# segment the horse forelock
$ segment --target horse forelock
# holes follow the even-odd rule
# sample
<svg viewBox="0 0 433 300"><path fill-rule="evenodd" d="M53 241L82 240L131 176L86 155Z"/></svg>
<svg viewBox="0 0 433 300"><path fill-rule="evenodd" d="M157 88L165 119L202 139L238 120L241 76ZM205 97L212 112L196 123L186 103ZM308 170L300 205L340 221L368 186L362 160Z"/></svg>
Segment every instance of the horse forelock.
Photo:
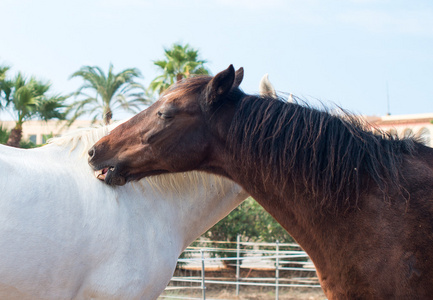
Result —
<svg viewBox="0 0 433 300"><path fill-rule="evenodd" d="M182 98L189 95L201 92L206 84L209 83L212 77L203 75L192 77L187 80L182 80L173 85L162 94L161 97L168 96L172 98Z"/></svg>
<svg viewBox="0 0 433 300"><path fill-rule="evenodd" d="M413 154L415 141L411 139L399 139L381 132L373 133L368 127L366 122L345 112L340 115L331 114L328 109L320 110L310 107L298 99L296 103L288 103L282 99L275 99L271 97L245 96L241 101L231 124L228 141L235 160L242 163L241 168L259 170L253 176L260 177L252 179L262 181L265 186L273 186L283 192L288 185L295 186L294 197L307 197L315 200L315 207L336 212L356 207L367 182L373 181L383 193L385 198L388 191L396 187L400 190L402 154Z"/></svg>

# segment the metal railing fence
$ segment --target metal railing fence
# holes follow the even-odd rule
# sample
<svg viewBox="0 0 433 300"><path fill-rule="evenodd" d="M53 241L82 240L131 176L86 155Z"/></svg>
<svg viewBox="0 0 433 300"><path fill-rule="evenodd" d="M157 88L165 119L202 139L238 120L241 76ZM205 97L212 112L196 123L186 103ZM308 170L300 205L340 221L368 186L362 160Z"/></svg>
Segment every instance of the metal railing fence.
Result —
<svg viewBox="0 0 433 300"><path fill-rule="evenodd" d="M289 243L263 243L241 242L239 235L236 242L228 242L200 240L184 251L185 258L178 259L179 268L193 270L201 275L187 276L175 275L159 299L206 299L206 288L211 285L235 286L235 296L239 295L241 286L251 286L275 288L275 299L279 299L280 288L303 288L320 289L314 266L306 253L297 244ZM206 269L224 269L228 266L234 270L234 276L224 277L206 276ZM192 298L184 296L169 295L168 291L180 290L201 289L201 298ZM241 269L258 270L267 270L266 274L273 273L273 277L241 277ZM286 276L281 277L282 271Z"/></svg>

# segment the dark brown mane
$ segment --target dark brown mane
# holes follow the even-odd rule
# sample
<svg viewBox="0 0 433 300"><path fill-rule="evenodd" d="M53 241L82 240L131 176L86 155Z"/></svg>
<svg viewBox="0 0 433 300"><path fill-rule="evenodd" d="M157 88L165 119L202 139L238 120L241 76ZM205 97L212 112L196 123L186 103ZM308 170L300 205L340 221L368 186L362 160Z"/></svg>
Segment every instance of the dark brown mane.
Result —
<svg viewBox="0 0 433 300"><path fill-rule="evenodd" d="M384 198L388 198L387 192L395 186L402 193L400 168L404 154L412 154L415 143L413 139L399 139L382 133L374 134L357 118L350 115L336 116L326 111L320 111L304 104L288 103L282 99L262 98L255 96L245 96L240 102L230 128L229 141L235 161L244 161L245 170L253 165L261 172L255 175L260 176L264 183L274 178L273 186L280 186L282 192L290 180L295 188L294 197L307 197L316 201L315 205L320 208L337 212L357 207L362 191L369 190L365 185L374 182L382 192ZM302 195L296 195L301 191Z"/></svg>

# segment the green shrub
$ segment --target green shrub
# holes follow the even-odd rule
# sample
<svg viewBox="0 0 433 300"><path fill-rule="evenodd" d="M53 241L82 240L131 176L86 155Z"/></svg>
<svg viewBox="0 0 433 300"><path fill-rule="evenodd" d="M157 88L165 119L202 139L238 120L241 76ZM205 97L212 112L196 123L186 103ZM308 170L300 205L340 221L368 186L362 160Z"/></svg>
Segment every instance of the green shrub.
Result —
<svg viewBox="0 0 433 300"><path fill-rule="evenodd" d="M0 144L6 144L8 140L10 133L10 131L5 128L0 124Z"/></svg>

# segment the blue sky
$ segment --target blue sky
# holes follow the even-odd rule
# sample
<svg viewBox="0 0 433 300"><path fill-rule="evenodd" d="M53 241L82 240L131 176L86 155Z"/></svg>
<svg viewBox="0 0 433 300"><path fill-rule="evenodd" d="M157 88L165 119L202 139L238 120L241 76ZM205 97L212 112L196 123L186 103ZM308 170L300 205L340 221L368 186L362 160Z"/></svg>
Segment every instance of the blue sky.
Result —
<svg viewBox="0 0 433 300"><path fill-rule="evenodd" d="M389 92L391 114L408 114L433 112L433 1L369 0L305 0L301 1L287 0L179 0L76 0L72 1L50 0L1 0L0 5L1 20L3 28L0 43L0 64L11 64L13 72L19 71L52 81L54 91L66 93L74 91L81 83L78 79L68 80L70 75L84 65L96 65L107 69L111 61L116 71L131 67L138 67L144 75L143 83L147 85L158 73L151 61L162 58L164 48L176 42L188 43L199 50L203 58L209 61L208 66L214 74L232 64L237 68L243 65L246 76L241 87L248 93L257 93L259 80L266 72L278 91L294 93L312 102L318 99L327 103L335 103L353 112L368 115L383 115L387 113L387 84ZM123 116L115 113L116 120Z"/></svg>

